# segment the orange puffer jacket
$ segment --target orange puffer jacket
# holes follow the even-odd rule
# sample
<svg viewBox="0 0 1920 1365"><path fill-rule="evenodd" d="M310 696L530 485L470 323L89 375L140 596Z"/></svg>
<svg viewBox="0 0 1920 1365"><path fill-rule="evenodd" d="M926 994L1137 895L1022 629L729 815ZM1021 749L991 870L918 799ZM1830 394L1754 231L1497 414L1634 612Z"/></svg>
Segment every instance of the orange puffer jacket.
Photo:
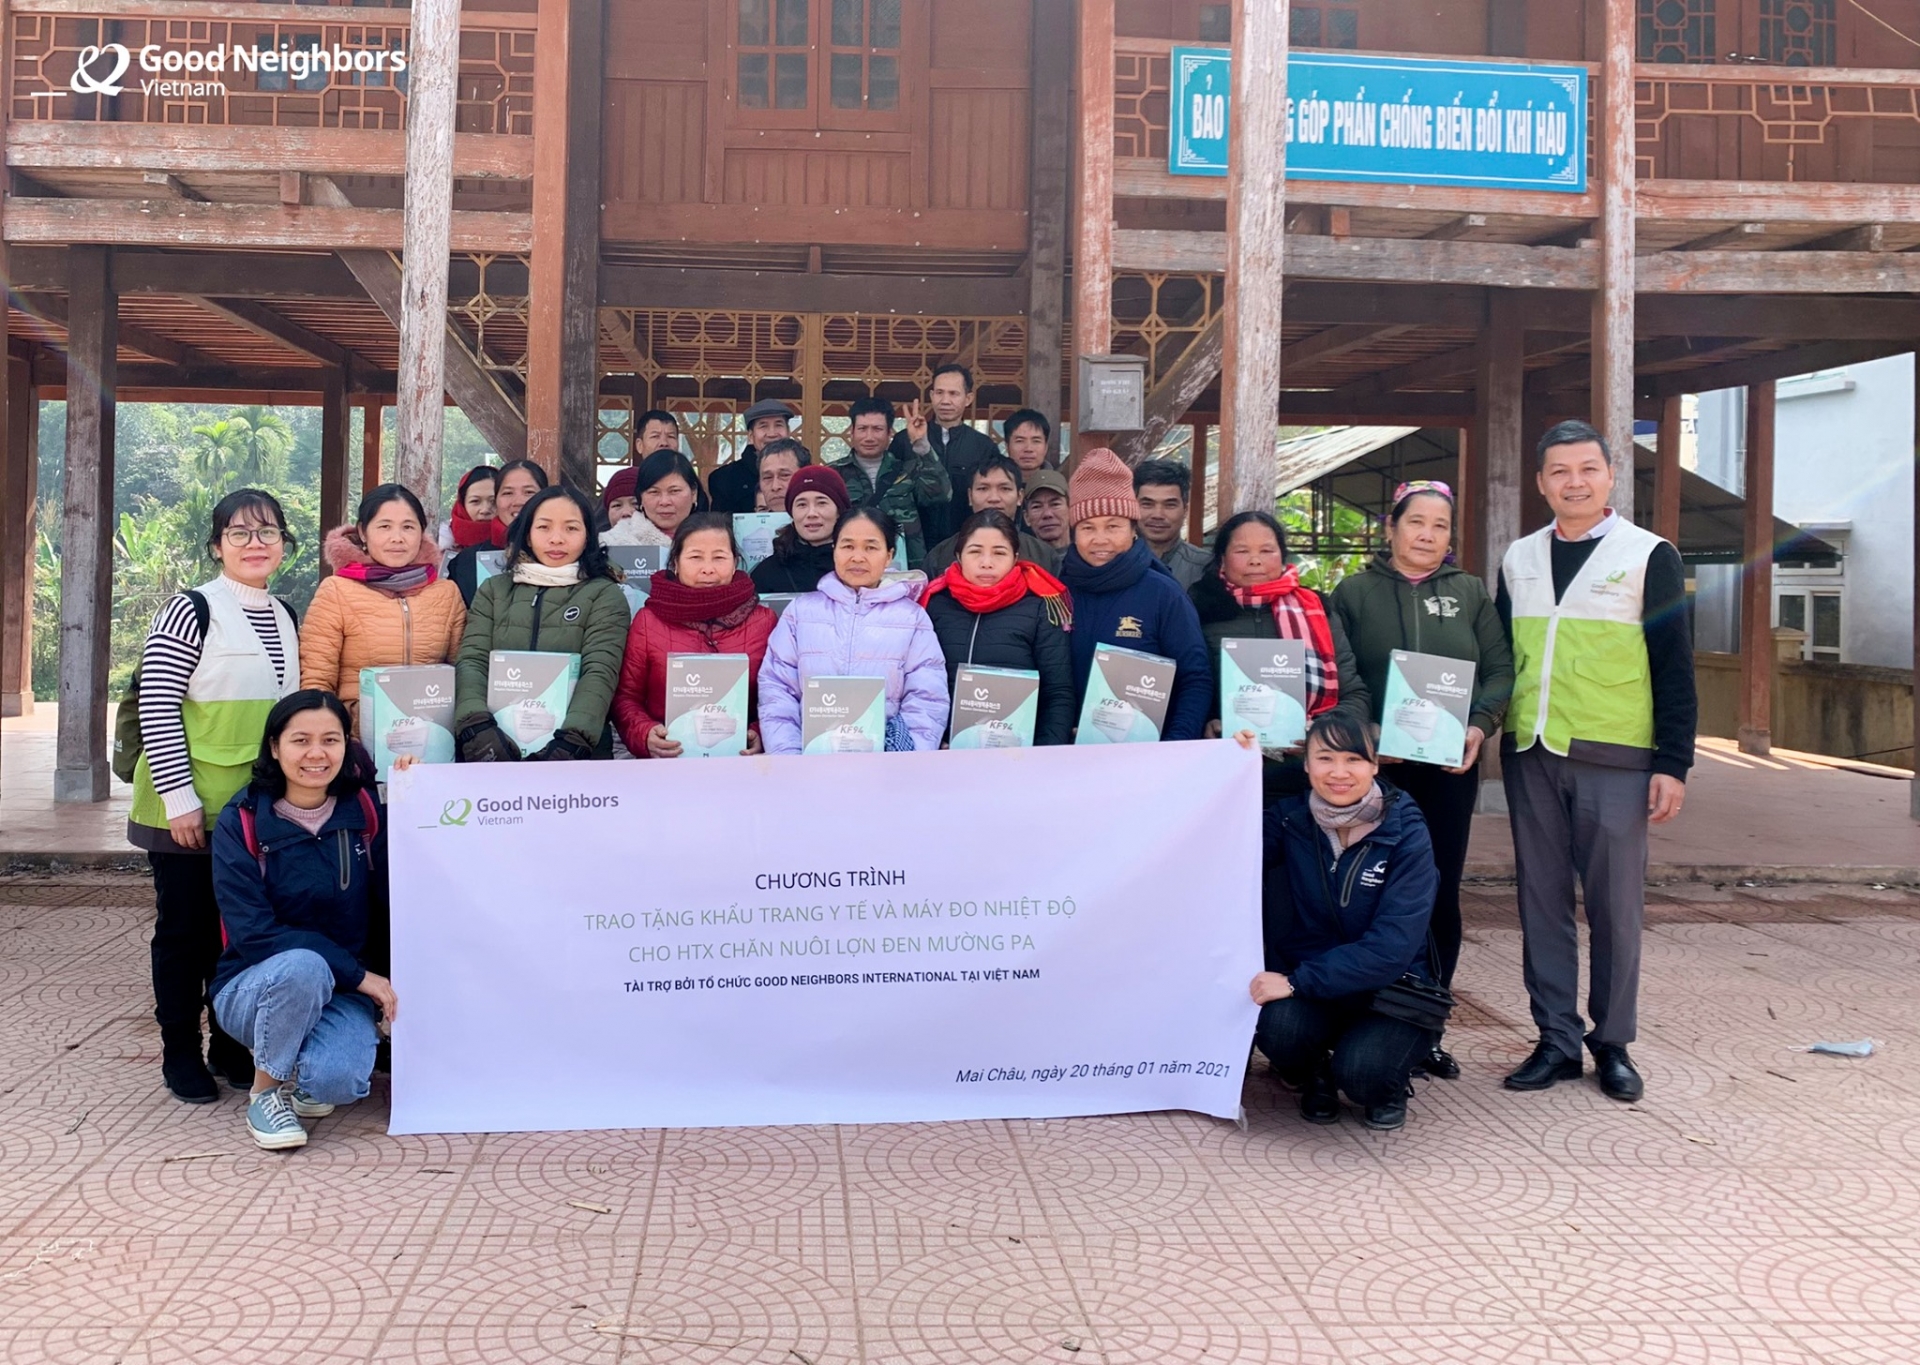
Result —
<svg viewBox="0 0 1920 1365"><path fill-rule="evenodd" d="M335 692L356 718L362 668L455 663L467 611L454 583L442 578L400 597L338 575L344 566L372 562L352 526L343 526L327 534L323 556L336 573L321 581L300 629L301 686ZM416 562L440 568L441 552L430 535L423 536Z"/></svg>

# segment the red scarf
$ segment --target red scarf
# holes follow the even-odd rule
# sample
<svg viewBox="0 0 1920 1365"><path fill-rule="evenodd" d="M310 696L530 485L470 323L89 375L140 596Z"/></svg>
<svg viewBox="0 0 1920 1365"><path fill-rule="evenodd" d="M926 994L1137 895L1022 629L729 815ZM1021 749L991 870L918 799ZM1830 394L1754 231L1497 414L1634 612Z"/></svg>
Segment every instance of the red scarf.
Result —
<svg viewBox="0 0 1920 1365"><path fill-rule="evenodd" d="M1064 630L1071 629L1071 604L1067 587L1051 574L1030 561L1018 560L1012 571L990 587L977 586L964 577L959 563L955 562L941 575L930 582L921 599L921 606L928 606L939 591L948 591L963 608L977 615L989 614L1011 606L1031 591L1045 601L1049 617Z"/></svg>
<svg viewBox="0 0 1920 1365"><path fill-rule="evenodd" d="M645 608L670 624L701 630L709 639L744 622L758 603L756 588L749 574L737 571L731 582L713 587L690 587L681 583L672 573L662 570L651 575L649 594Z"/></svg>
<svg viewBox="0 0 1920 1365"><path fill-rule="evenodd" d="M457 548L464 549L487 545L491 542L497 547L504 547L504 539L497 542L492 541L495 522L476 522L468 514L463 505L455 504L450 519L451 532Z"/></svg>
<svg viewBox="0 0 1920 1365"><path fill-rule="evenodd" d="M1277 632L1281 638L1306 640L1310 646L1306 661L1308 716L1315 717L1338 706L1339 682L1337 659L1328 619L1319 593L1300 587L1298 567L1290 567L1278 578L1246 588L1235 587L1222 576L1222 584L1237 603L1244 607L1267 605L1273 614Z"/></svg>

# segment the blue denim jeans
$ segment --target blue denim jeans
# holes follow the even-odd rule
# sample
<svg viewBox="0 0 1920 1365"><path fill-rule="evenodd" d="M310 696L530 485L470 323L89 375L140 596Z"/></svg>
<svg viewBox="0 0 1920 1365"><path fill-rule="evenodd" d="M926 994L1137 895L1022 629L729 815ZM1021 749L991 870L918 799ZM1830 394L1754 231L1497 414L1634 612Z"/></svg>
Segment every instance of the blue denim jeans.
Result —
<svg viewBox="0 0 1920 1365"><path fill-rule="evenodd" d="M332 971L323 957L305 948L278 954L240 973L221 990L214 1003L215 1014L224 1029L253 1050L255 1066L281 1081L298 1078L299 1088L317 1101L335 1104L351 1103L368 1095L378 1041L375 1002L356 992L337 992Z"/></svg>

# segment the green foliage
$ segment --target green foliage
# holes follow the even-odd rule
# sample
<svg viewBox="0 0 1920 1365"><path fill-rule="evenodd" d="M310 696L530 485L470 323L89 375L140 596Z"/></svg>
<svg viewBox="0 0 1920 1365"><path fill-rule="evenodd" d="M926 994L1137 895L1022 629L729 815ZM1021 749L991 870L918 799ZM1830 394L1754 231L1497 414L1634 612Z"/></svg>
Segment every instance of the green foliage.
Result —
<svg viewBox="0 0 1920 1365"><path fill-rule="evenodd" d="M1346 553L1299 553L1292 556L1300 569L1302 584L1322 593L1330 592L1345 576L1362 571L1370 555L1358 548ZM1319 543L1357 547L1367 543L1369 536L1369 517L1362 511L1344 503L1330 502L1330 524L1320 527ZM1309 545L1315 528L1313 499L1310 490L1302 489L1282 496L1276 504L1276 514L1289 534L1289 541Z"/></svg>
<svg viewBox="0 0 1920 1365"><path fill-rule="evenodd" d="M154 614L170 595L211 579L217 571L205 554L213 507L228 491L245 486L265 487L282 502L295 543L271 586L303 615L317 585L322 528L318 523L319 423L313 410L277 410L256 406L221 411L196 405L127 404L117 413L113 607L110 625L111 688L117 695L135 666ZM33 687L37 698L58 696L61 500L65 423L64 404L47 403L41 413L38 527L35 569Z"/></svg>

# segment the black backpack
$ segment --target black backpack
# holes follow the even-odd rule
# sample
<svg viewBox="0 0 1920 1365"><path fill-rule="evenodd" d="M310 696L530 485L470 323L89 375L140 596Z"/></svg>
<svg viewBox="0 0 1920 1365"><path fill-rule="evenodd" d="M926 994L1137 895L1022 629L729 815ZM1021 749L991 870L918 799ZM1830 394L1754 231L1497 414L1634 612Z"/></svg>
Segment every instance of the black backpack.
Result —
<svg viewBox="0 0 1920 1365"><path fill-rule="evenodd" d="M111 771L122 781L132 784L144 746L139 715L141 672L137 665L115 710ZM203 643L210 627L211 609L205 595L196 590L187 590L182 593L192 604L199 634ZM275 598L292 620L297 634L299 615L285 598Z"/></svg>

